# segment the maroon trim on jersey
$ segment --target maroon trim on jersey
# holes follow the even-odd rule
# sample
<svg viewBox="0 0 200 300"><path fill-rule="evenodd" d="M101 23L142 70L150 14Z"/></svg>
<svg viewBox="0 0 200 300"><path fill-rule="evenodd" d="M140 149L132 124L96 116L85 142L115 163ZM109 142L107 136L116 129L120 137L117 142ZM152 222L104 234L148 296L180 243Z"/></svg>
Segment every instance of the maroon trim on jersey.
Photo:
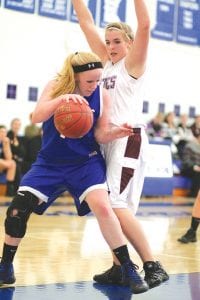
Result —
<svg viewBox="0 0 200 300"><path fill-rule="evenodd" d="M125 167L122 167L121 179L120 186L120 194L124 191L128 184L131 178L133 177L134 173L134 169L129 168Z"/></svg>
<svg viewBox="0 0 200 300"><path fill-rule="evenodd" d="M139 128L135 128L133 129L134 135L129 137L127 143L127 145L125 151L124 157L132 158L134 159L138 159L140 151L141 145L141 129ZM120 193L122 193L124 191L131 179L134 175L134 169L126 167L122 167L121 179L120 186Z"/></svg>
<svg viewBox="0 0 200 300"><path fill-rule="evenodd" d="M129 137L128 139L124 157L127 157L137 159L139 156L141 144L141 129L139 128L133 128L134 135Z"/></svg>

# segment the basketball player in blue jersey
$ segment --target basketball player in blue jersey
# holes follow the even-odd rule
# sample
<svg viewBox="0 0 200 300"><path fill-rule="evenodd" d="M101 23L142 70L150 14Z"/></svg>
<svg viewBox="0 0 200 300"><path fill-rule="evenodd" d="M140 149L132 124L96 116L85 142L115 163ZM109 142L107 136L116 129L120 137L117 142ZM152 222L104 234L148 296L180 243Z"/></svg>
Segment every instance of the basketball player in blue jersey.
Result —
<svg viewBox="0 0 200 300"><path fill-rule="evenodd" d="M126 124L119 126L111 126L109 122L109 99L107 91L98 84L101 77L102 67L100 59L93 53L82 52L69 55L56 79L49 82L45 88L37 104L32 116L33 123L43 122L43 129L42 146L37 157L36 161L22 179L17 194L12 201L7 211L5 222L5 239L0 267L0 284L11 284L15 282L13 260L19 244L26 232L27 222L32 212L42 214L49 205L62 193L68 190L74 199L79 215L85 215L91 210L96 217L103 235L110 248L114 252L121 264L124 282L129 285L132 293L141 293L148 290L148 286L135 269L130 259L125 239L119 222L109 203L106 181L106 169L104 160L96 140L100 143L106 143L118 138L132 135L132 128ZM53 115L61 101L87 102L94 112L94 124L88 134L78 139L62 138L54 126Z"/></svg>
<svg viewBox="0 0 200 300"><path fill-rule="evenodd" d="M129 137L125 137L106 144L103 148L106 161L107 171L107 181L110 193L109 196L112 206L119 220L124 233L135 249L142 260L145 273L144 278L151 288L157 286L170 278L159 262L154 259L150 246L139 222L135 216L141 195L144 179L144 174L147 160L148 144L148 139L145 130L142 115L146 62L149 42L150 22L147 8L144 0L133 0L133 5L135 9L135 15L137 19L137 29L134 35L129 25L121 22L108 23L105 32L105 42L102 38L95 25L92 15L83 0L72 0L81 28L85 35L90 47L102 60L104 67L102 75L103 86L108 90L112 100L110 119L111 123L117 125L122 124L126 121L133 127L134 135ZM113 256L113 266L105 272L94 276L94 280L100 283L108 283L123 284L122 275L120 266L116 256Z"/></svg>

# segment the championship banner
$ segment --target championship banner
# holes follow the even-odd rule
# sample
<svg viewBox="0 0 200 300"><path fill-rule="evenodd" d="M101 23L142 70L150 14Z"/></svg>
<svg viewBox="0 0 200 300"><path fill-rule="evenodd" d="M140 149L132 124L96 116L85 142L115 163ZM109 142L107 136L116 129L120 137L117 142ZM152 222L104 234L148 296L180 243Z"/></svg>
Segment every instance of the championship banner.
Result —
<svg viewBox="0 0 200 300"><path fill-rule="evenodd" d="M28 13L34 13L35 9L35 0L5 0L4 7L10 9L11 9Z"/></svg>
<svg viewBox="0 0 200 300"><path fill-rule="evenodd" d="M193 45L200 45L200 0L178 0L178 17L177 26L176 41L180 43L183 43Z"/></svg>
<svg viewBox="0 0 200 300"><path fill-rule="evenodd" d="M100 20L99 25L100 27L104 27L107 23L119 21L124 22L126 22L126 0L103 0L101 1L100 10Z"/></svg>
<svg viewBox="0 0 200 300"><path fill-rule="evenodd" d="M66 20L67 18L67 6L68 0L39 0L38 14L42 16L44 16L57 19Z"/></svg>
<svg viewBox="0 0 200 300"><path fill-rule="evenodd" d="M151 35L152 37L160 39L172 41L174 38L174 34L175 14L176 0L159 0L157 1L156 20L156 24L154 29L152 30Z"/></svg>

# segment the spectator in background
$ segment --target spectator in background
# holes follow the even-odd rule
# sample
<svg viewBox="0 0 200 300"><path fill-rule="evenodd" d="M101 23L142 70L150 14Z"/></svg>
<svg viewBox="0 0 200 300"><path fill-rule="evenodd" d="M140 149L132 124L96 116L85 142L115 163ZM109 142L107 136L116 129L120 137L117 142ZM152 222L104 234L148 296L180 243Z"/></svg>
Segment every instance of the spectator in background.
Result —
<svg viewBox="0 0 200 300"><path fill-rule="evenodd" d="M188 124L188 115L186 114L182 114L180 117L180 121L178 125L177 124L178 137L177 146L179 158L182 159L183 151L186 144L188 142L192 140L193 140L193 134L191 129Z"/></svg>
<svg viewBox="0 0 200 300"><path fill-rule="evenodd" d="M30 169L33 162L35 162L37 155L41 147L42 141L42 128L39 128L38 134L27 140L27 144L26 159L26 168L25 172L26 172Z"/></svg>
<svg viewBox="0 0 200 300"><path fill-rule="evenodd" d="M187 231L182 237L177 240L180 242L186 244L190 242L196 242L197 240L196 233L199 226L200 220L200 186L199 189L192 211L191 224L191 225L189 229Z"/></svg>
<svg viewBox="0 0 200 300"><path fill-rule="evenodd" d="M8 132L7 135L10 140L12 156L16 163L16 172L14 182L14 186L15 192L17 191L21 177L24 172L23 171L23 166L26 153L24 137L19 134L21 127L21 120L18 118L14 118L11 122L11 128Z"/></svg>
<svg viewBox="0 0 200 300"><path fill-rule="evenodd" d="M16 172L16 164L14 160L12 158L12 154L11 150L10 141L8 137L5 135L7 135L7 131L5 126L4 125L0 125L0 172L6 172L7 188L6 192L6 196L13 196L15 192L14 189L14 180Z"/></svg>
<svg viewBox="0 0 200 300"><path fill-rule="evenodd" d="M200 115L197 115L195 118L195 120L193 124L192 124L190 128L191 128L193 135L196 137L200 135Z"/></svg>
<svg viewBox="0 0 200 300"><path fill-rule="evenodd" d="M198 136L193 138L193 140L187 143L184 148L182 159L182 174L191 178L192 182L192 186L191 187L189 196L192 197L196 197L199 190L200 184L200 133Z"/></svg>
<svg viewBox="0 0 200 300"><path fill-rule="evenodd" d="M164 117L163 113L160 112L159 111L151 121L147 123L147 132L148 136L150 139L154 139L158 138L163 139L164 134L163 129L163 125Z"/></svg>
<svg viewBox="0 0 200 300"><path fill-rule="evenodd" d="M175 117L174 112L168 112L164 119L163 128L163 132L164 138L170 140L171 142L171 149L173 158L177 158L178 152L177 146L176 145L179 140L177 127L175 121Z"/></svg>
<svg viewBox="0 0 200 300"><path fill-rule="evenodd" d="M33 138L34 137L40 135L40 129L36 124L32 123L32 114L31 112L29 116L30 124L25 127L25 129L24 134L27 139Z"/></svg>

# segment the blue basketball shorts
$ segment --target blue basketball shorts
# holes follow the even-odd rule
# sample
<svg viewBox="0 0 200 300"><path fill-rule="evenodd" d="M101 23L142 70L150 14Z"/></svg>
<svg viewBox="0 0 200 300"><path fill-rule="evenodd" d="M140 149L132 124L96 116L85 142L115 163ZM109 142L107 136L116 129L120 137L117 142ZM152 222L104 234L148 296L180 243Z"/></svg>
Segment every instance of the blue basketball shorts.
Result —
<svg viewBox="0 0 200 300"><path fill-rule="evenodd" d="M56 164L48 163L41 159L37 159L28 172L22 178L18 191L29 191L39 198L42 202L36 209L34 212L41 215L56 199L61 194L65 191L68 191L74 199L78 214L78 215L83 216L90 212L90 210L87 204L84 200L88 192L97 189L103 189L107 190L106 177L106 168L104 160L99 154L81 163L73 164Z"/></svg>

